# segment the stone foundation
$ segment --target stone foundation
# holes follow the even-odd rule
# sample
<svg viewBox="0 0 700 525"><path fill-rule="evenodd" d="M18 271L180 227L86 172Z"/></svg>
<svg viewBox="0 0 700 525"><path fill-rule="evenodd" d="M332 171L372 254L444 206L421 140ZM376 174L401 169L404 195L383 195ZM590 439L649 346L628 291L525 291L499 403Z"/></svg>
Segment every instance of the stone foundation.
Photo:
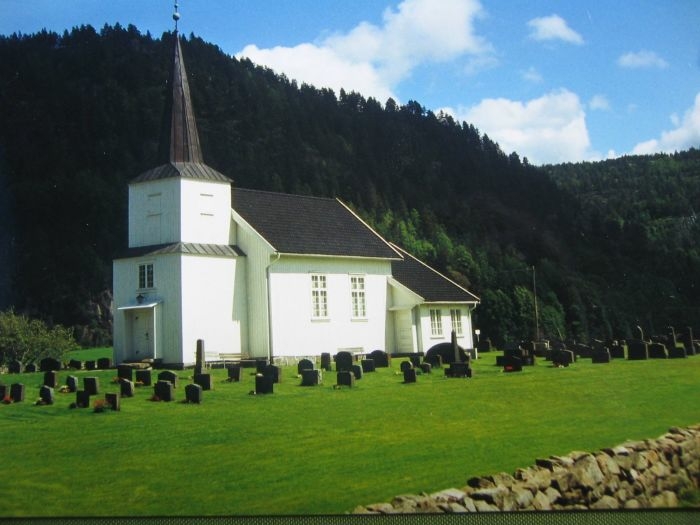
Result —
<svg viewBox="0 0 700 525"><path fill-rule="evenodd" d="M462 489L453 488L430 494L396 496L390 503L379 503L357 507L353 512L357 514L431 513L464 513L471 512L626 509L669 508L678 506L680 491L700 488L700 424L686 428L675 428L656 439L629 442L593 453L583 452L572 452L565 456L554 456L536 460L536 465L519 469L512 475L502 473L490 476L470 478Z"/></svg>

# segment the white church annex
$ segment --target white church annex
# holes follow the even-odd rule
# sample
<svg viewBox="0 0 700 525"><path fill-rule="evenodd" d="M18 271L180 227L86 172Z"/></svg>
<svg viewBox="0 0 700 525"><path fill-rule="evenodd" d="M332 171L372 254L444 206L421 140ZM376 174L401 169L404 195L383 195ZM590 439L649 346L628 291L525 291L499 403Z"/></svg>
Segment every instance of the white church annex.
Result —
<svg viewBox="0 0 700 525"><path fill-rule="evenodd" d="M239 353L262 359L284 356L311 356L341 351L368 352L379 349L392 353L424 352L437 343L448 342L454 329L459 346L473 348L471 314L479 298L383 238L339 200L234 188L232 180L203 163L179 37L175 33L172 93L168 98L169 129L163 145L162 164L129 182L128 247L113 263L114 315L114 362L158 359L164 367L181 368L195 364L196 340L204 339L207 353Z"/></svg>

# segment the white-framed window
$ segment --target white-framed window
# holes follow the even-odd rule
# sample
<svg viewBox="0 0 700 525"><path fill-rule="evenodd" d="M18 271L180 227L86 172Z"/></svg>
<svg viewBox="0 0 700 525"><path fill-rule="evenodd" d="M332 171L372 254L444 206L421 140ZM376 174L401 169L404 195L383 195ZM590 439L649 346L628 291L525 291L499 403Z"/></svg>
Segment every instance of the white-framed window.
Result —
<svg viewBox="0 0 700 525"><path fill-rule="evenodd" d="M452 329L458 337L463 335L462 314L461 309L451 309L450 311L451 317Z"/></svg>
<svg viewBox="0 0 700 525"><path fill-rule="evenodd" d="M352 318L366 318L366 307L365 284L365 276L350 276L351 294Z"/></svg>
<svg viewBox="0 0 700 525"><path fill-rule="evenodd" d="M430 309L431 333L432 336L442 336L443 334L441 310L437 309Z"/></svg>
<svg viewBox="0 0 700 525"><path fill-rule="evenodd" d="M147 289L154 288L154 267L153 263L145 263L139 265L138 270L138 289Z"/></svg>
<svg viewBox="0 0 700 525"><path fill-rule="evenodd" d="M312 311L312 318L319 319L328 318L327 288L327 280L325 275L315 274L311 274L311 289Z"/></svg>

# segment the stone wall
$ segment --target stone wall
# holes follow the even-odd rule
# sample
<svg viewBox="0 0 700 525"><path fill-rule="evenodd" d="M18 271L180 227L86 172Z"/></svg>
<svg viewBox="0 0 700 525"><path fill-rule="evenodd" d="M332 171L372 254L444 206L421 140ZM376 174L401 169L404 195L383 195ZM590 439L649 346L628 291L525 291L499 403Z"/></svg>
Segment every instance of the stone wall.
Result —
<svg viewBox="0 0 700 525"><path fill-rule="evenodd" d="M678 496L681 491L700 487L700 424L687 428L673 428L657 439L629 442L593 453L573 452L565 456L554 456L544 459L537 459L534 466L518 469L513 476L505 473L468 479L466 487L459 489L453 488L430 494L396 496L390 503L380 503L357 507L354 514L425 513L454 513L535 510L614 509L667 508L679 506Z"/></svg>

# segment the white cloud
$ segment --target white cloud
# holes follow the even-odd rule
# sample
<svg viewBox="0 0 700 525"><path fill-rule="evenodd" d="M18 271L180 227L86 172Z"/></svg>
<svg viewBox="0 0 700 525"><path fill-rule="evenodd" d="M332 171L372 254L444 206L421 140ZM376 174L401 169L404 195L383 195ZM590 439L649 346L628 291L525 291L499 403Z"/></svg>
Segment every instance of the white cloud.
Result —
<svg viewBox="0 0 700 525"><path fill-rule="evenodd" d="M525 71L521 72L521 77L525 80L532 83L540 83L544 80L542 76L537 69L532 66Z"/></svg>
<svg viewBox="0 0 700 525"><path fill-rule="evenodd" d="M545 17L534 18L527 23L531 30L530 35L531 38L538 41L559 40L579 45L584 43L583 37L578 33L569 27L566 21L558 15L555 14Z"/></svg>
<svg viewBox="0 0 700 525"><path fill-rule="evenodd" d="M480 67L494 67L487 57L493 53L490 44L474 33L473 22L484 12L478 0L443 0L437 5L431 0L404 0L394 9L388 8L384 11L381 27L364 21L348 32L332 34L315 43L304 43L294 47L280 47L261 49L254 45L247 45L237 56L246 56L256 63L267 66L294 79L321 87L329 87L338 92L341 87L348 91L357 91L366 96L372 96L382 101L391 96L396 85L410 76L413 69L422 63L452 60L466 54L481 59L474 64Z"/></svg>
<svg viewBox="0 0 700 525"><path fill-rule="evenodd" d="M671 119L676 127L669 131L663 131L659 139L651 139L637 144L633 149L632 154L650 154L660 152L672 152L685 150L691 147L700 147L700 91L695 98L693 107L689 108L684 114L682 119L679 120L677 114L674 121L673 114Z"/></svg>
<svg viewBox="0 0 700 525"><path fill-rule="evenodd" d="M460 120L473 124L492 139L499 143L504 152L516 151L520 156L527 157L532 164L556 163L586 160L601 157L590 149L590 141L586 124L584 108L577 95L565 89L561 89L546 94L539 98L524 102L511 100L503 98L482 100L479 104L468 108L461 108L456 112L448 108L442 109L456 116Z"/></svg>
<svg viewBox="0 0 700 525"><path fill-rule="evenodd" d="M592 97L588 105L591 110L595 110L608 111L611 109L609 101L605 95L597 94Z"/></svg>
<svg viewBox="0 0 700 525"><path fill-rule="evenodd" d="M624 68L634 69L643 68L655 68L664 69L668 67L668 63L662 58L654 52L645 50L642 51L625 53L618 58L617 63L620 66Z"/></svg>

